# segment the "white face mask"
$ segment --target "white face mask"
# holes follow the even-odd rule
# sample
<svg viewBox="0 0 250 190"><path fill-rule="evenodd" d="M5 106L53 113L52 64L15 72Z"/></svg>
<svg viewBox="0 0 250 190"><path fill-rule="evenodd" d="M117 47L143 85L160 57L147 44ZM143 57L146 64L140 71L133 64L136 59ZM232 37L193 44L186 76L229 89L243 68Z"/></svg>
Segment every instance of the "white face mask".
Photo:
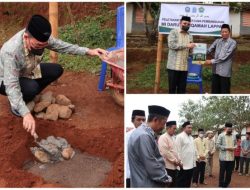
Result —
<svg viewBox="0 0 250 190"><path fill-rule="evenodd" d="M204 134L199 134L199 137L202 138L203 138Z"/></svg>

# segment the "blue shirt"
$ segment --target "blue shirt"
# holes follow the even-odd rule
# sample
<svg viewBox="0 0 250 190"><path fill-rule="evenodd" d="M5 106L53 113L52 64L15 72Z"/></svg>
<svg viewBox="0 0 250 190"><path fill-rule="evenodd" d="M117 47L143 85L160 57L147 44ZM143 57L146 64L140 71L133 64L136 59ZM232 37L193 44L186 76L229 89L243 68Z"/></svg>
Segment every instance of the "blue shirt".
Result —
<svg viewBox="0 0 250 190"><path fill-rule="evenodd" d="M250 144L250 140L244 139L241 143L241 155L239 156L244 157L250 158ZM243 148L244 150L249 152L247 155L243 155L242 150Z"/></svg>
<svg viewBox="0 0 250 190"><path fill-rule="evenodd" d="M134 130L129 139L128 144L128 156L130 171L131 187L163 187L167 182L171 182L171 177L167 175L167 173L165 169L165 165L164 160L160 153L155 139L155 135L153 130L146 124L143 124L135 130Z"/></svg>

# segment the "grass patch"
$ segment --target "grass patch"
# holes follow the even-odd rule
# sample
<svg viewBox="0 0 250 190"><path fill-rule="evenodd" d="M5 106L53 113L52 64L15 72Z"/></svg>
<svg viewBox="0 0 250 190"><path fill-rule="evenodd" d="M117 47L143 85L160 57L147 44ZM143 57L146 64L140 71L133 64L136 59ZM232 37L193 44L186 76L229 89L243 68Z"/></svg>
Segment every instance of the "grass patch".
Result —
<svg viewBox="0 0 250 190"><path fill-rule="evenodd" d="M248 63L243 65L239 65L237 71L236 69L233 73L232 80L232 87L234 87L241 90L245 90L250 89L250 79L249 75L250 71L250 62Z"/></svg>
<svg viewBox="0 0 250 190"><path fill-rule="evenodd" d="M237 46L237 51L250 51L250 48L247 43L245 44L241 44Z"/></svg>
<svg viewBox="0 0 250 190"><path fill-rule="evenodd" d="M135 74L135 73L132 74L127 77L127 86L128 90L135 89L141 90L146 89L153 89L154 87L155 75L155 64L148 64L143 71L140 72ZM231 81L231 88L236 89L233 91L242 90L248 90L250 87L250 80L249 76L250 70L250 62L247 64L241 65L237 65L237 69L235 66L233 69L233 75ZM210 93L211 86L212 72L210 67L204 67L202 72L203 76L203 83L204 93L206 90ZM160 89L166 92L167 92L168 87L166 67L166 62L162 62L161 65L161 74ZM189 91L195 91L199 92L198 89L197 85L193 84L189 84L187 87L188 92Z"/></svg>
<svg viewBox="0 0 250 190"><path fill-rule="evenodd" d="M155 65L156 64L148 64L143 71L135 74L130 75L130 77L127 77L127 85L128 89L133 89L138 88L136 89L152 88L154 87L155 75L156 70ZM160 88L164 88L168 87L167 78L166 68L166 64L165 62L163 63L162 61L161 66L161 73Z"/></svg>

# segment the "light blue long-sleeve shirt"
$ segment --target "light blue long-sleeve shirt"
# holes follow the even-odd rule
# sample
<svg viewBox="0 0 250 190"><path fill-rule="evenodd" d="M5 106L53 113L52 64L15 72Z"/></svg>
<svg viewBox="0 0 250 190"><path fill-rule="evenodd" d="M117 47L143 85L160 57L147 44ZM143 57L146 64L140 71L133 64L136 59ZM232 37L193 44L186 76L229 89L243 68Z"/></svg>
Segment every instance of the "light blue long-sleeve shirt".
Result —
<svg viewBox="0 0 250 190"><path fill-rule="evenodd" d="M232 70L233 56L236 49L237 45L236 41L231 38L229 38L226 40L225 40L222 38L215 40L208 50L207 53L210 54L214 53L214 59L211 60L212 64L212 70L213 74L218 74L219 76L226 77L231 77L232 73Z"/></svg>

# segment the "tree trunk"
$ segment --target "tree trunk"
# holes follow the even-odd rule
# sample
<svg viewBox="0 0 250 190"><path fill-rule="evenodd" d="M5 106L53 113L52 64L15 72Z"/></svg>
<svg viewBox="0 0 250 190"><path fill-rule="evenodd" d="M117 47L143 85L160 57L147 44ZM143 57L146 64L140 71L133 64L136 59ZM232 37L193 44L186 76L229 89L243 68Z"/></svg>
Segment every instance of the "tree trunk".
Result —
<svg viewBox="0 0 250 190"><path fill-rule="evenodd" d="M56 2L49 2L49 20L51 24L52 28L52 36L56 38L58 37L58 3ZM58 61L58 54L56 52L52 51L50 51L50 62L53 63L57 63Z"/></svg>

